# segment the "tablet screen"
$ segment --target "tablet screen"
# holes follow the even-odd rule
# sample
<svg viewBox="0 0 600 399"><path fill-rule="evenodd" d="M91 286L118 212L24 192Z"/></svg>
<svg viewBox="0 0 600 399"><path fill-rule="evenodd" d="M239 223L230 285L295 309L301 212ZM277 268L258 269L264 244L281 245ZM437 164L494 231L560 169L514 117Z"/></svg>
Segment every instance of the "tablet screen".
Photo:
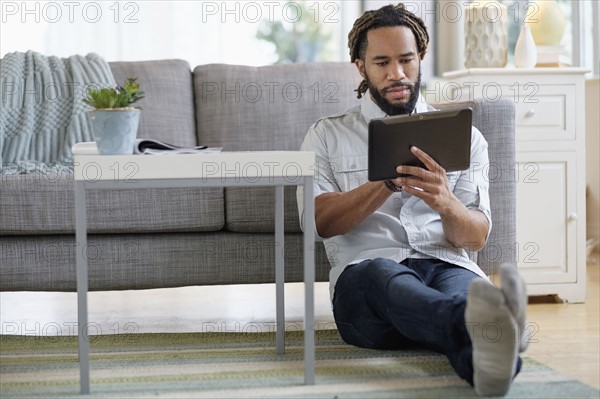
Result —
<svg viewBox="0 0 600 399"><path fill-rule="evenodd" d="M408 165L424 167L421 161L410 152L411 146L416 146L428 154L448 172L468 169L470 162L471 131L472 127L472 108L438 111L373 119L369 122L368 136L368 177L370 181L377 181L395 178L401 176L396 171L396 167L400 165Z"/></svg>

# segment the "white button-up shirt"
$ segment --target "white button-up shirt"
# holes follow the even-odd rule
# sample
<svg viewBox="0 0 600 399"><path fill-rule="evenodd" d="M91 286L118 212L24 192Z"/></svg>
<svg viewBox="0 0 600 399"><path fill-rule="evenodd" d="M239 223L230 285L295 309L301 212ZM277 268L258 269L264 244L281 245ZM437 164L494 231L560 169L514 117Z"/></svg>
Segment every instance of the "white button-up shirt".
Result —
<svg viewBox="0 0 600 399"><path fill-rule="evenodd" d="M483 277L487 276L469 257L467 251L456 247L445 238L440 215L419 198L402 191L391 195L380 208L355 227L345 234L324 239L325 250L332 268L330 272L330 290L332 295L338 277L348 265L355 264L363 260L381 257L400 262L407 258L436 258L468 269ZM309 130L301 147L302 151L313 151L316 155L314 186L315 197L328 192L348 192L368 182L368 124L371 119L387 116L374 102L367 91L362 98L360 105L340 114L319 119ZM487 144L481 133L473 126L471 142L471 167L466 171L447 173L449 185L454 194L467 208L480 210L487 218L491 229L490 201L488 191L489 184L487 172L489 166ZM416 106L415 113L433 111L420 96ZM301 216L303 212L303 189L299 186L297 198Z"/></svg>

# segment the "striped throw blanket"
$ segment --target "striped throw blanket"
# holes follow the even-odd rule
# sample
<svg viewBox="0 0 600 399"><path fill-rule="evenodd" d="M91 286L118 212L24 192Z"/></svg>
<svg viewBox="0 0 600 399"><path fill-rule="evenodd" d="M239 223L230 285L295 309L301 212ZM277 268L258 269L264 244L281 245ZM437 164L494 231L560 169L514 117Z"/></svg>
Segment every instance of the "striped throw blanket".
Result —
<svg viewBox="0 0 600 399"><path fill-rule="evenodd" d="M85 56L77 55L66 58L46 56L33 51L8 53L0 62L1 107L0 122L0 174L16 174L70 169L72 156L71 148L74 143L93 140L86 114L89 107L82 102L89 87L106 87L114 85L114 78L108 64L97 54L91 53Z"/></svg>

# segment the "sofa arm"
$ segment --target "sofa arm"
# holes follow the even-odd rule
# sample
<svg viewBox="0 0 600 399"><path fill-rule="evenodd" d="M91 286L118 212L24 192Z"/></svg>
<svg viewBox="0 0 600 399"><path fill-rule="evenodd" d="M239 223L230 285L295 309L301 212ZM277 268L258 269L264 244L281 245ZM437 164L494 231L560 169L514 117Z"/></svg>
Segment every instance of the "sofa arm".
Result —
<svg viewBox="0 0 600 399"><path fill-rule="evenodd" d="M482 270L488 275L496 273L500 264L505 262L516 263L516 176L515 145L515 106L512 100L502 99L493 102L482 99L476 99L468 102L439 104L433 105L439 109L469 107L473 108L473 125L479 129L488 143L490 195L492 219L492 229L486 245L478 254L477 261Z"/></svg>

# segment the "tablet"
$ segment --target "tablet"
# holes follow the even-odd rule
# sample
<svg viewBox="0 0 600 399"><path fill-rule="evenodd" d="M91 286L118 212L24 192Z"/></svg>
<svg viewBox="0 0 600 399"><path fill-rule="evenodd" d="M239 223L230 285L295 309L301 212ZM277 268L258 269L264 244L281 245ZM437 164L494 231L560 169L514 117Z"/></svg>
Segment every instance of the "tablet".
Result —
<svg viewBox="0 0 600 399"><path fill-rule="evenodd" d="M423 163L410 152L410 147L416 146L428 154L448 172L464 170L468 169L470 164L471 133L472 125L472 109L468 108L428 112L410 115L404 115L372 119L369 124L368 131L368 180L377 181L396 178L402 176L396 172L396 167L400 165L407 165L424 167Z"/></svg>

